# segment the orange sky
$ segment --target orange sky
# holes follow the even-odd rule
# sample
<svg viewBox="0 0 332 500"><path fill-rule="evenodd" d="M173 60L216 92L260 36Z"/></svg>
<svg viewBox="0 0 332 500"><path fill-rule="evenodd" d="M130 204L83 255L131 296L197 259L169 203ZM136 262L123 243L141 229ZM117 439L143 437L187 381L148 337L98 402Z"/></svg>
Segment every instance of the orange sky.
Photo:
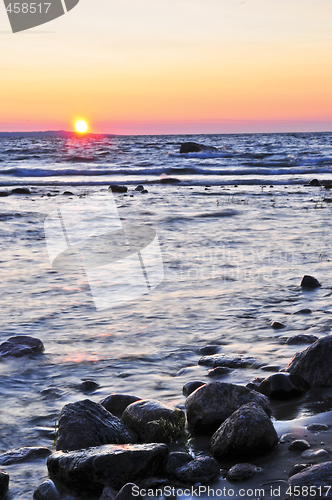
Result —
<svg viewBox="0 0 332 500"><path fill-rule="evenodd" d="M12 35L4 7L0 7L1 78L0 83L0 131L17 130L72 130L74 117L86 118L93 133L188 133L272 131L332 130L332 31L330 25L332 17L332 1L266 0L159 0L123 0L118 4L105 0L94 2L81 1L77 7L63 17L29 31Z"/></svg>

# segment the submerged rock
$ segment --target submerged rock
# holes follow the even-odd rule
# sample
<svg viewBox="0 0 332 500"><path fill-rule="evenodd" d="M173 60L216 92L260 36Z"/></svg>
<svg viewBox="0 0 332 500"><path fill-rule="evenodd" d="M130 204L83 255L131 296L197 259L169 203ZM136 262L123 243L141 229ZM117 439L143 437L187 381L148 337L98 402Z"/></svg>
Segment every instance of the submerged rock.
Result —
<svg viewBox="0 0 332 500"><path fill-rule="evenodd" d="M198 364L205 366L210 366L214 368L218 367L237 368L245 368L253 365L257 361L253 358L240 356L230 357L220 354L215 354L217 355L204 356L199 359Z"/></svg>
<svg viewBox="0 0 332 500"><path fill-rule="evenodd" d="M60 500L61 498L61 494L60 494L52 480L48 480L44 482L34 491L33 499L35 500Z"/></svg>
<svg viewBox="0 0 332 500"><path fill-rule="evenodd" d="M129 190L128 189L126 186L113 184L109 186L108 190L112 191L114 193L125 193Z"/></svg>
<svg viewBox="0 0 332 500"><path fill-rule="evenodd" d="M211 442L211 449L214 456L221 459L248 459L257 458L271 452L276 446L278 442L278 435L270 419L261 406L255 403L249 403L242 406L229 417L219 428L212 437Z"/></svg>
<svg viewBox="0 0 332 500"><path fill-rule="evenodd" d="M246 463L240 463L235 465L227 472L226 479L233 482L242 482L254 477L258 474L264 470L260 467Z"/></svg>
<svg viewBox="0 0 332 500"><path fill-rule="evenodd" d="M18 449L11 450L7 452L0 455L0 465L8 465L16 463L19 463L35 459L44 458L48 456L52 453L48 448L44 447L26 447Z"/></svg>
<svg viewBox="0 0 332 500"><path fill-rule="evenodd" d="M202 386L205 385L205 382L197 381L189 381L191 382L187 382L183 387L183 395L187 397L197 389Z"/></svg>
<svg viewBox="0 0 332 500"><path fill-rule="evenodd" d="M218 367L208 370L208 376L213 378L214 377L219 377L224 376L226 375L232 371L230 368L224 367Z"/></svg>
<svg viewBox="0 0 332 500"><path fill-rule="evenodd" d="M0 191L0 197L6 197L10 195L10 193L5 191Z"/></svg>
<svg viewBox="0 0 332 500"><path fill-rule="evenodd" d="M218 353L220 349L220 346L216 345L207 345L207 346L200 347L198 352L203 355L212 355Z"/></svg>
<svg viewBox="0 0 332 500"><path fill-rule="evenodd" d="M271 323L271 327L276 330L285 328L285 325L282 323L278 321L274 321Z"/></svg>
<svg viewBox="0 0 332 500"><path fill-rule="evenodd" d="M80 390L85 393L91 393L96 391L100 386L99 384L91 380L84 380L79 386L79 390Z"/></svg>
<svg viewBox="0 0 332 500"><path fill-rule="evenodd" d="M313 432L324 431L328 430L329 426L325 424L315 423L313 423L307 426L307 430L308 430Z"/></svg>
<svg viewBox="0 0 332 500"><path fill-rule="evenodd" d="M41 340L30 336L20 335L15 336L11 337L6 341L0 345L0 357L21 357L33 354L40 353L44 350L44 346Z"/></svg>
<svg viewBox="0 0 332 500"><path fill-rule="evenodd" d="M316 278L309 275L305 275L302 279L301 284L300 286L304 288L310 289L314 289L321 286L321 285L317 279Z"/></svg>
<svg viewBox="0 0 332 500"><path fill-rule="evenodd" d="M182 181L176 178L168 177L163 177L160 179L160 183L163 184L177 184L181 182Z"/></svg>
<svg viewBox="0 0 332 500"><path fill-rule="evenodd" d="M120 417L124 411L127 407L129 405L135 402L140 400L141 398L134 396L130 395L118 394L115 393L100 401L100 404L110 412Z"/></svg>
<svg viewBox="0 0 332 500"><path fill-rule="evenodd" d="M143 191L144 190L144 186L142 185L138 185L135 189L135 191Z"/></svg>
<svg viewBox="0 0 332 500"><path fill-rule="evenodd" d="M278 373L269 376L261 382L258 386L256 390L261 393L271 398L284 400L293 398L298 396L310 389L309 384L301 377L297 375L292 375L288 373Z"/></svg>
<svg viewBox="0 0 332 500"><path fill-rule="evenodd" d="M176 469L174 473L177 479L186 483L206 483L218 477L219 477L220 471L219 465L215 459L211 457L200 457L190 461L188 464Z"/></svg>
<svg viewBox="0 0 332 500"><path fill-rule="evenodd" d="M56 452L48 458L47 465L50 477L59 481L68 487L81 492L100 491L106 486L119 489L128 482L146 478L162 471L167 459L168 449L165 444L146 444L136 445L129 444L125 445L106 445L77 451L63 452Z"/></svg>
<svg viewBox="0 0 332 500"><path fill-rule="evenodd" d="M291 451L302 451L306 450L310 448L310 445L307 440L302 439L298 439L300 440L295 440L289 445L288 449Z"/></svg>
<svg viewBox="0 0 332 500"><path fill-rule="evenodd" d="M0 497L2 497L7 492L9 484L9 476L7 472L5 471L0 470Z"/></svg>
<svg viewBox="0 0 332 500"><path fill-rule="evenodd" d="M180 154L184 154L193 152L210 151L217 151L217 148L210 146L203 145L193 142L185 142L187 143L182 143L180 147Z"/></svg>
<svg viewBox="0 0 332 500"><path fill-rule="evenodd" d="M185 465L186 465L193 460L193 458L189 453L181 452L172 452L171 454L170 452L168 459L165 469L166 475L170 476L174 475L175 470Z"/></svg>
<svg viewBox="0 0 332 500"><path fill-rule="evenodd" d="M310 492L310 486L316 488L316 495L312 498L319 499L332 499L331 479L332 475L332 462L325 462L320 464L314 465L305 469L289 478L288 483L291 487L293 494L289 496L292 500L296 498L303 500L304 498L308 498L308 495L301 494L303 487L309 488ZM297 487L295 491L293 487ZM305 492L304 488L303 492Z"/></svg>
<svg viewBox="0 0 332 500"><path fill-rule="evenodd" d="M306 334L301 334L287 338L286 344L291 345L295 345L303 343L306 344L310 344L314 343L319 338L314 335Z"/></svg>
<svg viewBox="0 0 332 500"><path fill-rule="evenodd" d="M295 355L287 366L285 371L293 375L297 375L301 377L312 387L332 387L332 365L331 361L332 355L332 336L327 336L318 340L301 352L295 354Z"/></svg>
<svg viewBox="0 0 332 500"><path fill-rule="evenodd" d="M196 433L213 433L233 412L246 403L254 402L262 406L265 412L271 416L271 409L268 399L263 395L242 386L220 382L221 381L214 381L199 388L186 399L187 420L190 426Z"/></svg>
<svg viewBox="0 0 332 500"><path fill-rule="evenodd" d="M310 187L311 186L321 186L321 184L319 180L315 178L313 179L309 182Z"/></svg>
<svg viewBox="0 0 332 500"><path fill-rule="evenodd" d="M87 399L72 404L68 404L64 406L61 412L59 422L58 437L56 443L56 450L77 450L101 445L111 443L117 444L132 443L136 443L136 437L132 431L126 427L124 423L118 418L110 413L103 406Z"/></svg>
<svg viewBox="0 0 332 500"><path fill-rule="evenodd" d="M140 441L148 443L169 442L179 437L183 434L185 427L185 416L182 410L168 406L156 400L140 400L129 405L125 410L122 417L123 422L137 434Z"/></svg>
<svg viewBox="0 0 332 500"><path fill-rule="evenodd" d="M16 188L12 189L11 193L14 194L30 195L31 193L30 189L28 188Z"/></svg>

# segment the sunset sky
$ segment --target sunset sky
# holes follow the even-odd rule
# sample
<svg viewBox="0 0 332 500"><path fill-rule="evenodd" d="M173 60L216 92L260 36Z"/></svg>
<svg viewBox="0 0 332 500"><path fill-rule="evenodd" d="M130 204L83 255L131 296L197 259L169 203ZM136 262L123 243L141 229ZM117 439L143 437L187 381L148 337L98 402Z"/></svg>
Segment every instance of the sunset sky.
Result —
<svg viewBox="0 0 332 500"><path fill-rule="evenodd" d="M71 12L49 23L25 32L13 35L2 0L0 6L0 131L49 130L72 130L75 117L88 120L91 132L123 134L257 132L289 131L332 131L332 0L120 0L82 0Z"/></svg>

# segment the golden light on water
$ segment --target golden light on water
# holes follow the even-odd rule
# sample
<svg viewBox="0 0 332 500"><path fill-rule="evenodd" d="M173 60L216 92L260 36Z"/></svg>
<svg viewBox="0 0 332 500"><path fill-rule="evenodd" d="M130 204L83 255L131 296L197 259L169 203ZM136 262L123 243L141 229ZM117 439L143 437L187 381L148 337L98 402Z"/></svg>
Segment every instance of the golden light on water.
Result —
<svg viewBox="0 0 332 500"><path fill-rule="evenodd" d="M80 133L85 133L87 130L88 129L88 125L86 121L82 120L77 120L75 124L76 131Z"/></svg>

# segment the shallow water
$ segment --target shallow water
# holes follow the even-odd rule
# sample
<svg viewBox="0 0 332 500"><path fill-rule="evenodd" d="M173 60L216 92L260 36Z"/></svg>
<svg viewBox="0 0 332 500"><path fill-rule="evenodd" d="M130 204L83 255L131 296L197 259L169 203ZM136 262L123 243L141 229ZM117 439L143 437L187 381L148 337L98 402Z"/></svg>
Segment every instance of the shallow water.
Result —
<svg viewBox="0 0 332 500"><path fill-rule="evenodd" d="M268 376L263 366L285 367L294 353L307 347L286 345L284 339L302 332L320 337L331 333L332 317L332 257L329 226L332 207L328 191L320 187L275 183L275 187L215 185L205 189L206 175L197 182L192 176L188 185L162 186L157 183L148 186L148 194L130 191L127 196L114 194L120 217L128 223L152 225L157 231L163 257L165 277L162 283L150 293L116 308L97 311L85 276L75 270L55 271L50 266L44 234L44 218L60 204L80 200L77 195L83 195L80 174L77 184L70 185L73 197L43 196L58 189L46 178L35 184L29 179L32 195L0 198L0 258L1 342L13 335L26 334L40 338L45 346L45 353L28 359L7 359L0 362L2 406L0 414L0 451L26 446L52 446L55 420L64 404L88 397L97 402L113 392L129 393L144 398L148 397L183 406L182 386L192 378L208 382L207 367L198 365L200 347L212 344L219 344L221 353L228 355L242 354L256 358L255 367L235 370L223 377L223 381L244 384L256 377ZM45 460L6 467L11 477L9 499L31 498L33 491L47 475ZM284 421L332 409L331 397L324 395L311 394L288 405L275 405L274 418ZM299 285L304 274L314 275L323 286L315 291L303 291ZM93 395L85 395L77 388L83 379L92 379L101 385ZM150 150L145 147L130 150L131 137L127 146L136 162L150 160ZM105 198L112 196L107 190L109 178L103 183L89 186L89 192L100 192ZM276 147L278 137L261 136L262 148ZM322 135L327 150L320 157L321 163L326 162L331 136ZM162 149L162 139L150 137L152 151ZM271 323L274 319L287 325L283 330L272 330ZM173 154L166 154L167 162L188 162ZM291 148L281 135L279 140L285 155ZM307 315L295 314L302 308L310 308L313 312ZM244 150L248 135L236 147ZM179 141L178 137L170 140L170 149ZM16 145L19 151L23 144L19 140ZM301 135L294 140L305 142ZM63 182L59 175L55 183Z"/></svg>

